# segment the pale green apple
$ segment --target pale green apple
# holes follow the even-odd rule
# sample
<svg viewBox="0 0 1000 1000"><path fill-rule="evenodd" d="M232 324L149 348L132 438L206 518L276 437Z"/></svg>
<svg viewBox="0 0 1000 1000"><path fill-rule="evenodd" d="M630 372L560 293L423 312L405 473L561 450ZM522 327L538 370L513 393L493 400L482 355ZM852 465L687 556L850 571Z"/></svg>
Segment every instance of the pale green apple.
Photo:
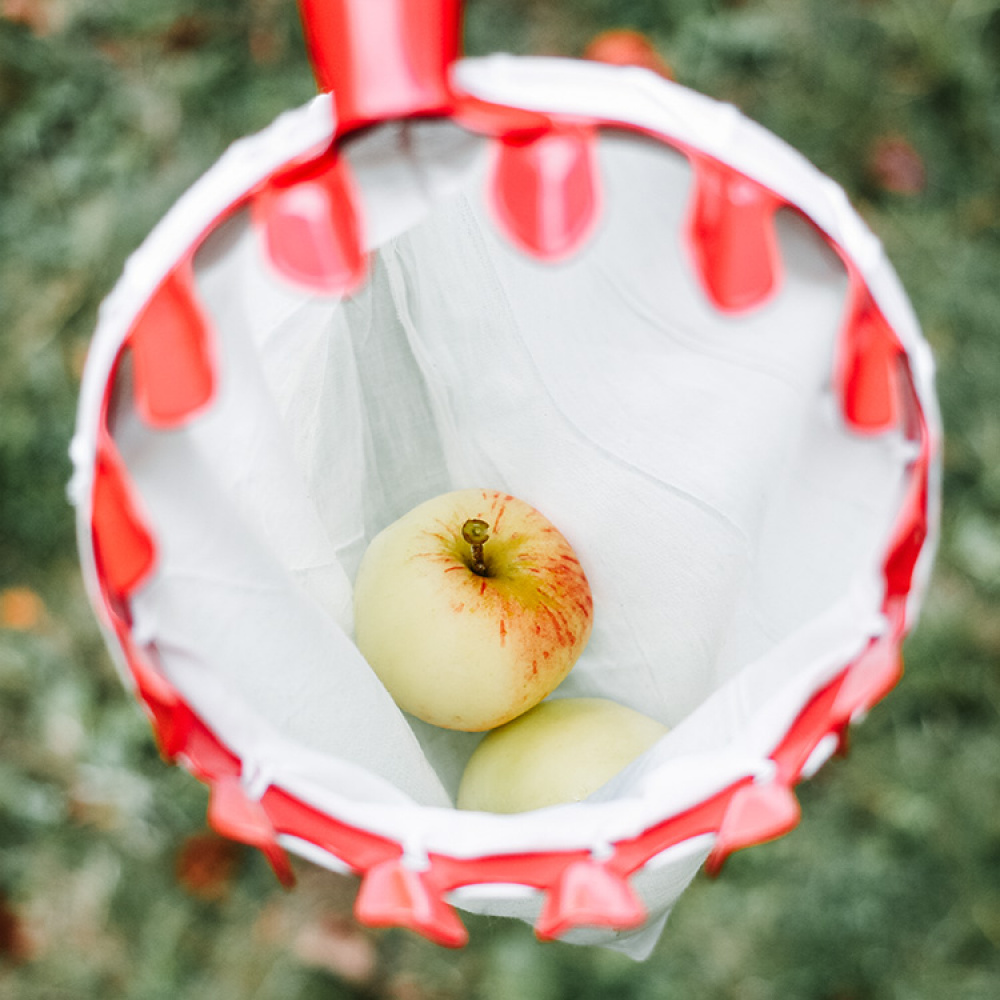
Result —
<svg viewBox="0 0 1000 1000"><path fill-rule="evenodd" d="M523 501L496 491L475 489L451 492L421 504L375 536L364 556L354 585L355 637L358 647L400 708L422 720L446 728L469 731L492 729L520 715L546 697L566 676L584 649L592 629L593 602L587 578L569 541L539 512Z"/></svg>
<svg viewBox="0 0 1000 1000"><path fill-rule="evenodd" d="M458 808L501 813L513 813L583 800L657 742L668 730L660 722L611 700L600 698L558 698L543 702L516 719L486 735L471 756L464 771L457 798Z"/></svg>

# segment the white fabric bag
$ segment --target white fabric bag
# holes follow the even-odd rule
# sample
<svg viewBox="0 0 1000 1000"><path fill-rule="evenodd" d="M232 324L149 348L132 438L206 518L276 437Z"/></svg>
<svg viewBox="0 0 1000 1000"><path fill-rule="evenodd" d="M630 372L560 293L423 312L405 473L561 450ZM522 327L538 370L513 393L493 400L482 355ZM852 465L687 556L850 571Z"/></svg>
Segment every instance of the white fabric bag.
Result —
<svg viewBox="0 0 1000 1000"><path fill-rule="evenodd" d="M166 749L213 787L210 817L222 831L261 846L284 872L284 850L363 878L357 914L369 923L404 923L445 944L461 944L465 932L450 906L535 921L542 935L648 954L678 896L706 860L716 869L729 851L789 830L798 816L791 787L825 761L845 728L897 680L899 642L914 620L929 568L936 526L938 422L929 354L891 268L839 189L783 144L733 111L646 72L565 61L494 57L456 65L458 88L493 106L541 111L571 131L586 121L594 218L569 252L541 261L516 243L497 210L499 140L444 117L387 123L354 136L342 146L366 253L364 281L347 295L326 294L281 273L270 258L259 208L272 177L329 145L337 126L328 94L235 145L175 206L136 253L103 309L85 372L73 451L81 562L111 647ZM424 499L463 486L503 489L533 504L555 523L576 548L594 590L595 626L588 648L555 696L600 695L641 710L671 728L659 744L584 803L509 816L459 812L452 805L461 770L480 736L434 729L400 713L352 642L352 579L372 535ZM739 225L740 186L771 198L771 286L747 305L729 304L712 283L712 254L726 254L726 225ZM696 209L720 179L736 184L724 218ZM188 385L197 404L168 417L156 394ZM888 389L884 418L870 414L871 384Z"/></svg>

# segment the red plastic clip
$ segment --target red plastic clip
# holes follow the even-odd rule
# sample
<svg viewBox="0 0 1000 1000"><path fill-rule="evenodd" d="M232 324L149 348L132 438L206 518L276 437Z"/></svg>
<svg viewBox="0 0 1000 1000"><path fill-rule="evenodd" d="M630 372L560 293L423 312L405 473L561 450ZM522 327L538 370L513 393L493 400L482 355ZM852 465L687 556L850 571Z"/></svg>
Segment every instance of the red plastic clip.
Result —
<svg viewBox="0 0 1000 1000"><path fill-rule="evenodd" d="M134 360L135 403L139 413L149 425L158 428L175 427L195 413L213 397L215 378L210 321L198 302L190 258L185 258L167 276L151 297L135 321L128 337Z"/></svg>
<svg viewBox="0 0 1000 1000"><path fill-rule="evenodd" d="M208 808L208 819L211 826L222 835L258 848L265 854L281 884L287 886L294 885L295 877L286 854L278 845L276 832L261 802L247 796L238 777L226 776L213 781Z"/></svg>
<svg viewBox="0 0 1000 1000"><path fill-rule="evenodd" d="M645 921L647 914L646 908L631 886L627 877L612 870L607 864L592 860L569 862L548 892L544 906L535 926L537 936L542 939L555 939L577 926L608 927L618 930L634 929Z"/></svg>
<svg viewBox="0 0 1000 1000"><path fill-rule="evenodd" d="M98 573L111 598L118 600L126 598L139 586L152 570L155 559L155 547L151 533L140 516L124 464L109 433L103 428L98 432L92 505L93 542Z"/></svg>
<svg viewBox="0 0 1000 1000"><path fill-rule="evenodd" d="M119 643L124 651L130 672L136 687L136 692L148 715L162 755L169 761L173 762L186 746L194 718L193 713L174 688L150 660L145 651L136 646L127 627L116 622L116 631Z"/></svg>
<svg viewBox="0 0 1000 1000"><path fill-rule="evenodd" d="M847 720L840 716L834 709L843 680L842 674L816 694L802 710L771 755L777 767L776 780L789 787L799 780L817 748L830 735L836 737L838 747L841 743L841 731Z"/></svg>
<svg viewBox="0 0 1000 1000"><path fill-rule="evenodd" d="M577 249L596 223L600 207L600 187L594 148L595 132L587 126L556 126L534 138L509 137L499 140L491 190L493 206L502 229L523 249L534 256L547 260L563 258Z"/></svg>
<svg viewBox="0 0 1000 1000"><path fill-rule="evenodd" d="M914 571L928 534L929 470L929 458L926 450L911 472L911 478L883 567L883 573L886 583L886 613L899 633L905 629L905 602L911 588Z"/></svg>
<svg viewBox="0 0 1000 1000"><path fill-rule="evenodd" d="M365 875L355 901L355 914L359 921L370 926L402 926L418 932L438 944L450 947L463 947L468 941L468 931L451 906L442 899L435 888L428 883L426 873L407 866L400 856L375 864Z"/></svg>
<svg viewBox="0 0 1000 1000"><path fill-rule="evenodd" d="M358 207L359 201L348 164L333 148L305 166L276 177L263 187L253 200L252 213L255 223L262 229L265 251L275 270L289 280L321 294L347 295L365 279L366 265Z"/></svg>
<svg viewBox="0 0 1000 1000"><path fill-rule="evenodd" d="M710 875L718 874L728 856L737 850L782 836L796 826L801 816L800 806L792 790L782 782L753 782L740 786L733 794L719 830L715 845L705 864L706 870Z"/></svg>
<svg viewBox="0 0 1000 1000"><path fill-rule="evenodd" d="M848 721L857 713L867 711L887 694L898 682L903 673L902 657L898 642L890 634L873 641L868 648L848 669L840 686L831 713L836 718Z"/></svg>
<svg viewBox="0 0 1000 1000"><path fill-rule="evenodd" d="M713 304L724 312L742 312L761 305L778 290L782 274L782 262L774 224L775 212L785 203L778 195L723 163L710 157L689 153L694 174L694 191L687 231L690 248L699 277Z"/></svg>
<svg viewBox="0 0 1000 1000"><path fill-rule="evenodd" d="M849 308L842 336L839 382L843 411L846 419L854 430L864 433L878 433L897 426L901 417L901 398L898 365L903 352L894 332L874 302L869 291L858 274L852 271Z"/></svg>
<svg viewBox="0 0 1000 1000"><path fill-rule="evenodd" d="M461 0L320 0L298 0L309 54L320 89L334 93L338 136L357 128L383 120L419 115L447 115L454 102L449 83L449 69L459 56L461 37Z"/></svg>

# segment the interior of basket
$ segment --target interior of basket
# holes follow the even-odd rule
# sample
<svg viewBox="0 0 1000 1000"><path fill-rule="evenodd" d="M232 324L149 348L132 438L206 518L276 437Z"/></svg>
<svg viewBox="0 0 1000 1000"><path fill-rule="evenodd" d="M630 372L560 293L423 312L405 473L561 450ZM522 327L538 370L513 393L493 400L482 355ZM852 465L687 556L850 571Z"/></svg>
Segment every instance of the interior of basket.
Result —
<svg viewBox="0 0 1000 1000"><path fill-rule="evenodd" d="M400 714L351 641L353 580L366 546L379 530L426 498L464 486L505 490L539 508L573 544L590 580L595 603L593 637L555 696L600 695L629 705L680 731L702 705L876 573L904 478L896 435L862 436L847 429L830 388L848 286L845 267L821 232L791 208L777 214L782 281L774 297L742 313L718 311L699 282L685 234L693 174L687 159L664 142L621 129L602 132L597 152L603 199L597 228L574 254L556 263L534 260L499 231L487 195L492 146L448 124L427 124L369 132L350 149L372 253L367 281L347 299L315 294L274 273L248 208L238 209L205 240L195 257L196 287L216 333L218 394L203 414L178 430L152 430L135 414L123 365L112 430L160 543L156 574L134 598L135 627L156 641L162 667L180 691L247 740L272 741L346 761L424 804L450 804L463 766L480 735L439 730ZM695 743L729 744L789 677L770 672L768 682L749 686Z"/></svg>

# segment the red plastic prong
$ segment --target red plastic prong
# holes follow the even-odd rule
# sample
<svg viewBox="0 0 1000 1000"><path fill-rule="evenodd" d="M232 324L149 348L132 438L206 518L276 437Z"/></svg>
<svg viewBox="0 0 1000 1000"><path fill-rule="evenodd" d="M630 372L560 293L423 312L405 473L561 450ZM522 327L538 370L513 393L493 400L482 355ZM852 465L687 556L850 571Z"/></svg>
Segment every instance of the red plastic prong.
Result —
<svg viewBox="0 0 1000 1000"><path fill-rule="evenodd" d="M500 226L518 246L534 256L551 261L566 257L578 248L592 230L599 216L601 196L595 151L595 130L586 126L563 125L555 127L533 138L510 137L498 140L491 189L492 204Z"/></svg>
<svg viewBox="0 0 1000 1000"><path fill-rule="evenodd" d="M308 167L285 177L276 177L257 193L252 203L252 217L261 231L266 256L276 271L286 279L317 293L328 295L348 295L362 283L366 275L366 257L363 247L358 194L346 160L331 149Z"/></svg>
<svg viewBox="0 0 1000 1000"><path fill-rule="evenodd" d="M450 68L459 56L461 37L461 0L308 0L298 0L309 54L320 89L333 93L336 106L338 135L378 121L417 115L447 115L454 104L449 81Z"/></svg>
<svg viewBox="0 0 1000 1000"><path fill-rule="evenodd" d="M549 889L546 900L535 926L536 935L543 940L557 939L576 926L606 927L618 930L632 929L641 925L647 917L647 910L632 887L627 877L612 870L607 864L594 860L572 861L565 867L554 885Z"/></svg>
<svg viewBox="0 0 1000 1000"><path fill-rule="evenodd" d="M774 222L776 211L785 203L778 195L724 163L712 158L691 153L690 158L694 173L694 187L687 230L687 239L697 273L708 296L717 309L726 312L742 312L761 305L775 294L780 284L783 268Z"/></svg>
<svg viewBox="0 0 1000 1000"><path fill-rule="evenodd" d="M848 722L854 716L867 711L889 693L899 681L903 671L902 656L898 641L889 634L873 642L857 661L849 667L839 689L831 714L836 718Z"/></svg>
<svg viewBox="0 0 1000 1000"><path fill-rule="evenodd" d="M185 747L193 719L193 713L174 688L150 660L146 652L135 644L127 627L122 624L115 624L118 640L124 652L137 694L147 713L161 752L166 760L173 762Z"/></svg>
<svg viewBox="0 0 1000 1000"><path fill-rule="evenodd" d="M468 932L451 905L443 900L435 887L429 884L424 872L408 866L400 856L376 864L365 874L355 902L355 915L360 922L372 927L401 926L417 932L435 943L448 947L462 947L468 942Z"/></svg>
<svg viewBox="0 0 1000 1000"><path fill-rule="evenodd" d="M218 833L231 839L257 847L265 855L282 885L289 886L294 885L295 877L286 853L278 845L276 832L261 802L248 797L238 777L225 776L215 780L212 785L208 809L208 819L210 824Z"/></svg>
<svg viewBox="0 0 1000 1000"><path fill-rule="evenodd" d="M840 740L838 730L844 722L832 711L843 679L841 675L812 697L786 732L780 743L773 749L770 755L776 766L775 780L790 787L804 776L804 771L811 768L817 748L832 735Z"/></svg>
<svg viewBox="0 0 1000 1000"><path fill-rule="evenodd" d="M718 874L728 856L737 850L774 839L787 833L798 824L801 814L800 804L789 787L780 782L753 782L741 786L734 792L720 827L714 847L705 864L706 870L710 875Z"/></svg>
<svg viewBox="0 0 1000 1000"><path fill-rule="evenodd" d="M125 466L110 435L102 429L98 434L92 501L92 533L98 573L113 597L119 599L127 598L152 572L156 553L153 537L138 509L138 502L134 495Z"/></svg>
<svg viewBox="0 0 1000 1000"><path fill-rule="evenodd" d="M158 428L172 428L182 423L208 403L214 394L216 380L211 325L197 298L191 259L183 260L171 271L154 292L133 324L128 337L134 363L135 404L141 417L151 426Z"/></svg>
<svg viewBox="0 0 1000 1000"><path fill-rule="evenodd" d="M899 621L894 623L900 632L905 628L905 600L911 588L914 570L929 532L929 482L929 458L925 455L912 469L911 478L883 568L886 584L887 612L895 612Z"/></svg>
<svg viewBox="0 0 1000 1000"><path fill-rule="evenodd" d="M879 433L897 426L902 419L902 401L899 380L899 359L904 354L897 338L860 277L852 272L849 306L841 339L838 380L844 417L853 430L863 433Z"/></svg>
<svg viewBox="0 0 1000 1000"><path fill-rule="evenodd" d="M186 747L193 720L193 714L187 704L179 700L172 703L158 700L140 688L140 696L150 722L161 754L167 762L174 763Z"/></svg>

